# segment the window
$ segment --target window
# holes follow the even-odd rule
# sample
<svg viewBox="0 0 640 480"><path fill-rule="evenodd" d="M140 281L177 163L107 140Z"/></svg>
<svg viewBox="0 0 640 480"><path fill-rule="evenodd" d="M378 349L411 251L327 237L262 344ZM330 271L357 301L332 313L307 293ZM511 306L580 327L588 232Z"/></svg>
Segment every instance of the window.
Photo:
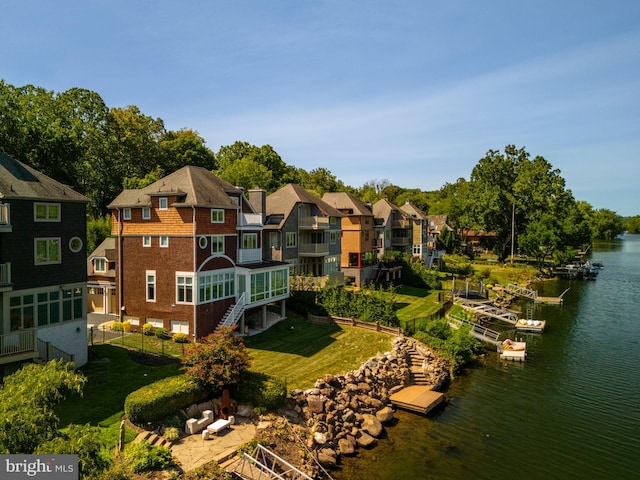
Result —
<svg viewBox="0 0 640 480"><path fill-rule="evenodd" d="M60 244L60 238L36 238L34 241L34 245L35 265L57 264L61 263Z"/></svg>
<svg viewBox="0 0 640 480"><path fill-rule="evenodd" d="M281 295L287 293L288 279L288 269L281 269L283 270L278 270L271 273L271 292L273 296Z"/></svg>
<svg viewBox="0 0 640 480"><path fill-rule="evenodd" d="M77 253L82 249L83 245L83 241L78 237L74 237L70 239L69 244L69 248L73 253Z"/></svg>
<svg viewBox="0 0 640 480"><path fill-rule="evenodd" d="M206 236L200 236L198 241L201 249L205 249L207 247L208 241Z"/></svg>
<svg viewBox="0 0 640 480"><path fill-rule="evenodd" d="M93 261L94 267L94 271L97 272L106 272L106 263L107 263L105 258L94 258Z"/></svg>
<svg viewBox="0 0 640 480"><path fill-rule="evenodd" d="M331 216L329 218L329 222L331 225L335 225L337 221L337 217Z"/></svg>
<svg viewBox="0 0 640 480"><path fill-rule="evenodd" d="M56 203L34 203L34 220L37 222L60 222L60 204Z"/></svg>
<svg viewBox="0 0 640 480"><path fill-rule="evenodd" d="M146 323L152 324L151 325L155 328L164 328L164 321L161 319L150 318L146 318Z"/></svg>
<svg viewBox="0 0 640 480"><path fill-rule="evenodd" d="M160 197L159 200L159 209L162 210L167 210L168 208L168 201L167 197Z"/></svg>
<svg viewBox="0 0 640 480"><path fill-rule="evenodd" d="M331 232L330 233L330 243L333 245L337 243L338 233L333 231Z"/></svg>
<svg viewBox="0 0 640 480"><path fill-rule="evenodd" d="M297 243L297 233L295 232L287 232L286 235L286 247L290 248L292 247L296 247Z"/></svg>
<svg viewBox="0 0 640 480"><path fill-rule="evenodd" d="M62 320L65 321L79 319L83 317L83 307L82 309L84 293L82 288L75 288L75 289L62 290Z"/></svg>
<svg viewBox="0 0 640 480"><path fill-rule="evenodd" d="M228 298L235 295L235 274L234 270L224 271L217 271L215 273L209 272L200 273L198 280L198 303L205 303L224 298Z"/></svg>
<svg viewBox="0 0 640 480"><path fill-rule="evenodd" d="M243 235L243 249L256 249L257 247L257 234L247 234Z"/></svg>
<svg viewBox="0 0 640 480"><path fill-rule="evenodd" d="M131 208L124 208L123 211L123 220L131 220Z"/></svg>
<svg viewBox="0 0 640 480"><path fill-rule="evenodd" d="M172 320L170 322L170 332L173 333L183 333L188 334L189 332L188 322L184 321Z"/></svg>
<svg viewBox="0 0 640 480"><path fill-rule="evenodd" d="M150 208L146 207L145 207L143 208L142 209L142 219L145 220L149 220L151 217L151 212Z"/></svg>
<svg viewBox="0 0 640 480"><path fill-rule="evenodd" d="M37 293L37 322L38 326L44 326L50 324L54 324L60 322L60 301L59 303L60 294L59 289L55 291Z"/></svg>
<svg viewBox="0 0 640 480"><path fill-rule="evenodd" d="M146 270L146 300L149 302L156 302L156 272L152 270Z"/></svg>
<svg viewBox="0 0 640 480"><path fill-rule="evenodd" d="M176 275L176 299L177 303L193 303L193 278L190 276L180 275Z"/></svg>
<svg viewBox="0 0 640 480"><path fill-rule="evenodd" d="M211 222L214 223L224 223L224 210L220 209L211 209Z"/></svg>
<svg viewBox="0 0 640 480"><path fill-rule="evenodd" d="M10 312L10 330L12 331L35 327L34 326L34 297L33 293L28 295L11 297L9 302Z"/></svg>
<svg viewBox="0 0 640 480"><path fill-rule="evenodd" d="M366 231L364 232L365 236L365 241L368 241L369 239L369 231Z"/></svg>
<svg viewBox="0 0 640 480"><path fill-rule="evenodd" d="M168 248L169 241L169 237L167 236L160 236L159 245L163 248Z"/></svg>
<svg viewBox="0 0 640 480"><path fill-rule="evenodd" d="M142 239L143 247L150 247L151 245L151 236L143 236Z"/></svg>
<svg viewBox="0 0 640 480"><path fill-rule="evenodd" d="M211 238L211 252L212 254L219 253L224 253L224 236L222 235L213 235Z"/></svg>

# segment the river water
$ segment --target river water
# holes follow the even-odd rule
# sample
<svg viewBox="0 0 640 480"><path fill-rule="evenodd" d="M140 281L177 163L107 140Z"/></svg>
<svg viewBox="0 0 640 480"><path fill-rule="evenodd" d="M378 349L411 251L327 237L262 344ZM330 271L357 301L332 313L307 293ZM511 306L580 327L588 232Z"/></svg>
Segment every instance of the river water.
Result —
<svg viewBox="0 0 640 480"><path fill-rule="evenodd" d="M447 403L427 417L398 410L395 424L390 426L375 448L360 451L356 457L343 459L340 471L331 474L336 479L486 479L507 478L530 479L640 479L640 235L624 235L622 239L596 245L591 257L605 264L596 281L552 280L535 286L541 296L557 296L569 287L562 306L538 306L522 301L521 309L534 308L534 318L548 320L544 334L517 334L527 341L528 358L525 363L501 362L493 352L478 366L457 377L446 391Z"/></svg>

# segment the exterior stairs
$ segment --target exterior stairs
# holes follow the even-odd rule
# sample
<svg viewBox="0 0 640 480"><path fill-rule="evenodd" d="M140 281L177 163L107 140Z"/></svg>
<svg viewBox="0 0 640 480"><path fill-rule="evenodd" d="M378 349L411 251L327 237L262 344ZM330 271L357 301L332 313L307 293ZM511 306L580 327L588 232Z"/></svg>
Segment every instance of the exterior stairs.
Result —
<svg viewBox="0 0 640 480"><path fill-rule="evenodd" d="M243 293L238 302L232 305L227 311L224 315L219 323L216 327L215 331L217 331L223 327L232 327L236 325L244 313L245 307L245 299L246 293Z"/></svg>
<svg viewBox="0 0 640 480"><path fill-rule="evenodd" d="M143 431L137 435L137 436L133 441L133 443L141 443L142 441L146 441L150 444L155 446L159 446L171 449L171 442L151 431Z"/></svg>
<svg viewBox="0 0 640 480"><path fill-rule="evenodd" d="M422 385L426 386L431 385L431 383L423 372L422 365L423 365L424 357L417 352L418 351L411 349L413 350L409 350L409 366L411 374L411 385Z"/></svg>

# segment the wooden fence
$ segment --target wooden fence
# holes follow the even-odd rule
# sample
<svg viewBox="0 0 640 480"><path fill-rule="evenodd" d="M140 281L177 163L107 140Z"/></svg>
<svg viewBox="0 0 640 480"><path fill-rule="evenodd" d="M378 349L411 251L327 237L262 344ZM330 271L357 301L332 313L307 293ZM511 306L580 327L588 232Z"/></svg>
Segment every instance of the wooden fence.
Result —
<svg viewBox="0 0 640 480"><path fill-rule="evenodd" d="M366 322L351 318L338 317L332 316L320 316L308 314L308 320L314 323L333 323L353 326L396 336L403 335L403 331L401 327L393 327L382 325L377 322Z"/></svg>

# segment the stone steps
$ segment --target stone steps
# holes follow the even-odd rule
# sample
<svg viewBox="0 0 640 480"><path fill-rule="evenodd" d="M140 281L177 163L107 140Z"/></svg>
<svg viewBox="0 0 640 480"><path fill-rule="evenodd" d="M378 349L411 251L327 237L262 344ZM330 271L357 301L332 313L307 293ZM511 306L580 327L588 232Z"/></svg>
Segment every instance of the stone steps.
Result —
<svg viewBox="0 0 640 480"><path fill-rule="evenodd" d="M171 443L163 437L156 434L156 433L149 431L143 431L137 435L137 436L133 441L133 443L141 443L142 441L146 441L151 445L164 447L170 449L171 447Z"/></svg>
<svg viewBox="0 0 640 480"><path fill-rule="evenodd" d="M430 385L430 382L427 377L423 372L422 366L424 361L424 357L414 350L410 350L408 353L409 357L409 366L411 374L411 383L414 385Z"/></svg>

